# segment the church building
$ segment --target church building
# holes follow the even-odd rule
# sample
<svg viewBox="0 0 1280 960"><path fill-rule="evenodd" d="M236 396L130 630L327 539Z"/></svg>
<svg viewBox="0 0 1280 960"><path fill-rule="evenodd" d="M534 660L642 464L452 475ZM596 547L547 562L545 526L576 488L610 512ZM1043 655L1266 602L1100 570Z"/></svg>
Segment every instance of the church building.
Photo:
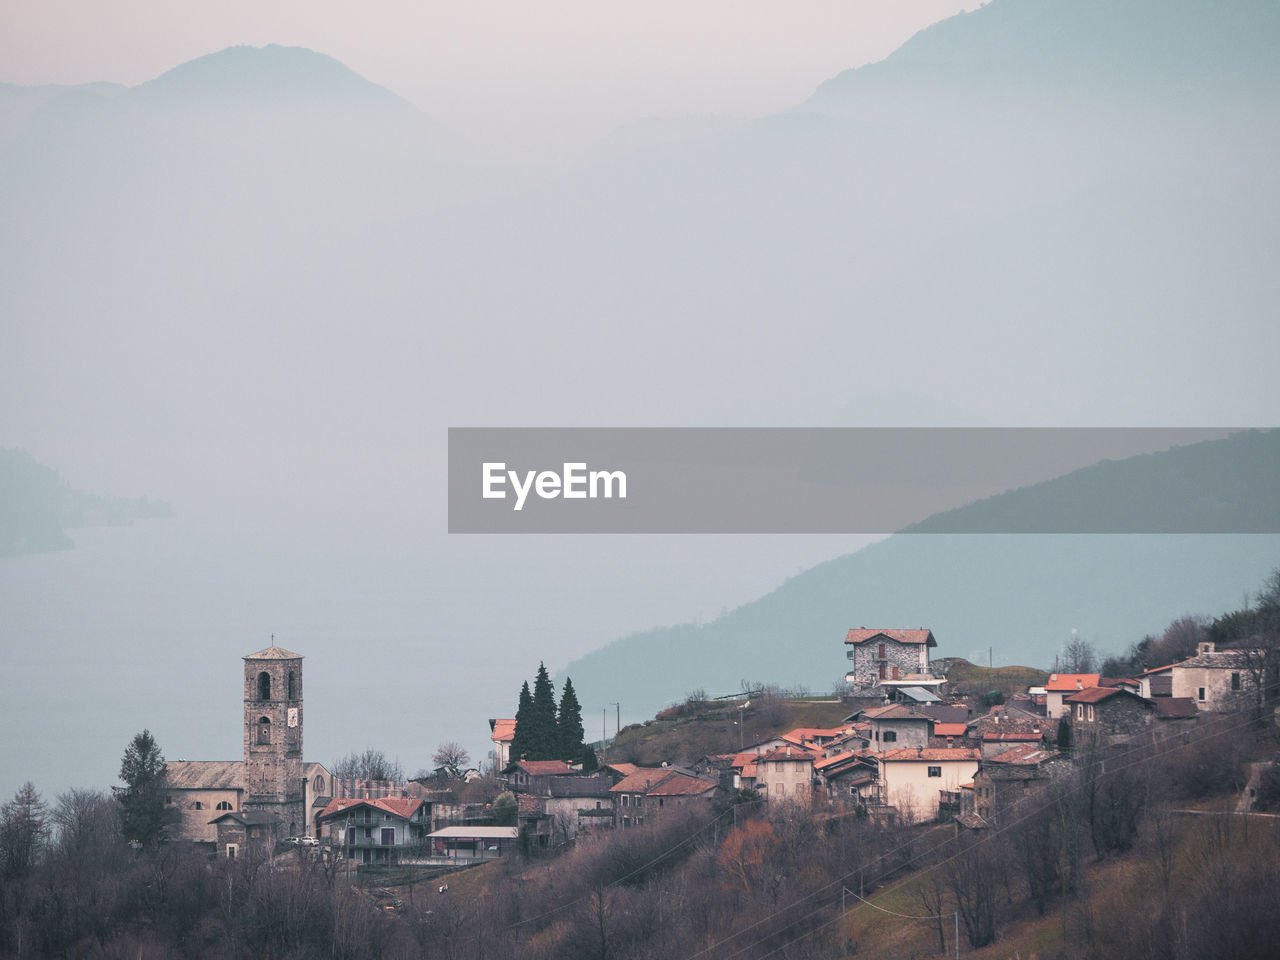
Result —
<svg viewBox="0 0 1280 960"><path fill-rule="evenodd" d="M175 838L216 845L218 856L236 857L249 844L270 844L288 837L315 835L314 819L328 802L333 779L323 765L303 761L303 656L274 645L244 657L243 709L243 761L172 761L167 764L167 801L182 814L173 831Z"/></svg>

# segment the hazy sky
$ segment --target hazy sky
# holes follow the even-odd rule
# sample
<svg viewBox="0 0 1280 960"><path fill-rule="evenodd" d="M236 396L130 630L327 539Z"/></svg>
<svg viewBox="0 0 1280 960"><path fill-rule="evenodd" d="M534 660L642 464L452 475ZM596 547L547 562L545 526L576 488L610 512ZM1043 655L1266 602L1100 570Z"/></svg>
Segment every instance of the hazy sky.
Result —
<svg viewBox="0 0 1280 960"><path fill-rule="evenodd" d="M597 0L476 0L462 4L381 0L360 4L328 0L232 0L212 5L176 4L162 0L8 0L0 17L0 81L22 84L113 82L137 85L183 62L232 45L296 44L329 54L485 145L513 141L547 156L565 156L617 126L642 117L702 114L757 116L788 107L806 98L820 82L847 68L883 58L917 30L967 7L961 0L677 0L622 3Z"/></svg>

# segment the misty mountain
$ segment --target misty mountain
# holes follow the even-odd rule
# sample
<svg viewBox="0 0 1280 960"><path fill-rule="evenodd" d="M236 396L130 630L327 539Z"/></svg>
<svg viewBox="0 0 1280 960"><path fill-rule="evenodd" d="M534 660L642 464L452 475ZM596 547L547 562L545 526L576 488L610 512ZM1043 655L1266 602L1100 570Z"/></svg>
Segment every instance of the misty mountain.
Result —
<svg viewBox="0 0 1280 960"><path fill-rule="evenodd" d="M1075 631L1103 652L1118 652L1185 613L1215 615L1237 608L1280 562L1280 534L1069 535L951 533L957 529L1015 530L1036 523L1041 510L1069 529L1073 512L1082 527L1096 523L1095 504L1112 500L1118 509L1185 518L1189 526L1276 530L1280 517L1280 431L1248 433L1095 466L937 515L850 555L831 560L790 579L773 592L705 624L680 624L622 638L564 668L584 701L622 701L630 716L646 716L700 687L714 694L735 692L744 680L803 687L824 695L843 674L843 638L850 627L929 627L938 638L937 655L1047 668Z"/></svg>
<svg viewBox="0 0 1280 960"><path fill-rule="evenodd" d="M942 21L919 32L884 61L843 72L821 86L807 105L822 108L850 107L898 82L936 95L945 86L963 93L978 81L985 96L997 89L1003 96L1060 97L1067 91L1127 93L1158 101L1177 96L1257 94L1259 88L1280 84L1280 67L1274 54L1280 27L1280 10L1265 0L1235 0L1224 4L1193 0L1128 0L1119 4L1099 0L993 0L974 10Z"/></svg>

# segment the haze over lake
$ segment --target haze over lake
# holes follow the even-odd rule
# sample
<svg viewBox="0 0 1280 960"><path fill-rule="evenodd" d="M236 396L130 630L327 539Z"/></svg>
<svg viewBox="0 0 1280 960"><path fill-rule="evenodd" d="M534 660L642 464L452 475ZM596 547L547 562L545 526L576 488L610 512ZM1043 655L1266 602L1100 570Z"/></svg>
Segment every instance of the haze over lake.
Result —
<svg viewBox="0 0 1280 960"><path fill-rule="evenodd" d="M711 619L862 543L855 538L464 538L445 535L445 436L448 426L1130 425L1263 427L1280 422L1279 294L1280 14L1271 2L997 0L897 43L954 8L871 5L862 24L847 22L847 59L793 38L821 30L763 4L732 5L730 28L693 12L683 34L669 5L610 19L575 4L580 32L504 20L481 37L520 52L397 85L411 61L441 44L382 8L366 34L323 5L300 15L211 14L202 31L121 31L63 3L34 6L13 22L0 106L0 446L22 448L81 491L170 501L177 516L122 528L70 530L74 550L0 559L0 641L6 654L2 796L30 776L43 791L111 781L128 736L150 726L171 759L239 756L239 657L277 641L307 656L308 760L379 746L416 771L439 742L457 739L482 758L488 717L512 715L519 686L544 659L553 671L617 638L665 624ZM1171 598L1166 616L1220 612L1257 587L1268 563L1256 540L1198 607ZM841 671L839 638L779 633L778 647L830 650L830 677ZM994 630L996 661L1053 654ZM677 111L635 107L645 70ZM604 682L578 689L586 715L619 698ZM165 24L171 14L140 1L122 23ZM115 61L66 55L119 40ZM750 663L728 663L728 679L763 679ZM645 44L627 48L628 17L640 18ZM458 34L475 14L451 14L439 33ZM1125 631L1159 631L1164 606ZM669 699L689 687L672 663ZM632 51L611 74L609 49ZM470 93L445 98L448 76Z"/></svg>

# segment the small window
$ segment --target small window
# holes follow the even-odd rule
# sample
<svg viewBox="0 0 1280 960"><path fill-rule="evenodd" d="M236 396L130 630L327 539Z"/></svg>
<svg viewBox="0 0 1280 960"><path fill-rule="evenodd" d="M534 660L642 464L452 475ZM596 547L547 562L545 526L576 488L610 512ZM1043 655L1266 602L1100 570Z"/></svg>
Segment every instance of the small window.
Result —
<svg viewBox="0 0 1280 960"><path fill-rule="evenodd" d="M257 700L271 700L270 690L271 680L269 673L263 671L258 675L257 682Z"/></svg>
<svg viewBox="0 0 1280 960"><path fill-rule="evenodd" d="M270 719L264 716L258 722L258 734L257 741L259 745L263 745L270 744L271 740L270 733Z"/></svg>
<svg viewBox="0 0 1280 960"><path fill-rule="evenodd" d="M287 696L289 700L297 700L294 673L290 670L287 680Z"/></svg>
<svg viewBox="0 0 1280 960"><path fill-rule="evenodd" d="M1237 672L1233 672L1231 676L1231 687L1233 691L1239 691L1241 688L1241 675Z"/></svg>
<svg viewBox="0 0 1280 960"><path fill-rule="evenodd" d="M885 731L882 738L884 742L896 742L896 731Z"/></svg>
<svg viewBox="0 0 1280 960"><path fill-rule="evenodd" d="M942 774L940 766L929 766L927 775L931 778L940 778Z"/></svg>
<svg viewBox="0 0 1280 960"><path fill-rule="evenodd" d="M195 801L193 804L193 808L197 810L203 810L203 803L200 801Z"/></svg>
<svg viewBox="0 0 1280 960"><path fill-rule="evenodd" d="M1206 699L1205 695L1206 691L1204 687L1200 687L1198 690L1198 695L1197 699L1202 702Z"/></svg>
<svg viewBox="0 0 1280 960"><path fill-rule="evenodd" d="M372 839L372 828L366 827L364 830L364 837L367 839Z"/></svg>
<svg viewBox="0 0 1280 960"><path fill-rule="evenodd" d="M885 644L881 643L878 647L878 659L886 659L886 648Z"/></svg>
<svg viewBox="0 0 1280 960"><path fill-rule="evenodd" d="M215 809L221 811L229 811L233 809L232 804L228 801L224 801L217 802Z"/></svg>
<svg viewBox="0 0 1280 960"><path fill-rule="evenodd" d="M382 846L390 846L395 845L395 828L382 828L381 833L380 842Z"/></svg>
<svg viewBox="0 0 1280 960"><path fill-rule="evenodd" d="M323 776L316 776L313 781L313 785L314 789L317 794L322 794L325 789L325 781Z"/></svg>

